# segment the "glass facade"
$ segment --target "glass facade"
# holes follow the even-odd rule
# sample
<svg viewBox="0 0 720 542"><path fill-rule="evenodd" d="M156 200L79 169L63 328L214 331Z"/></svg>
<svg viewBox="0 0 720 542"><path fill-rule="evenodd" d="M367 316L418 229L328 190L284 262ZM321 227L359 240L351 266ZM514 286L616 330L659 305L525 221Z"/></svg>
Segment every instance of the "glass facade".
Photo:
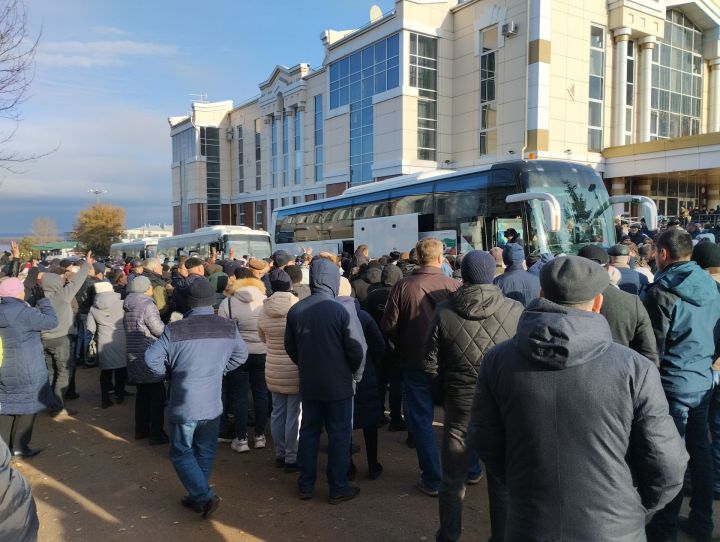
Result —
<svg viewBox="0 0 720 542"><path fill-rule="evenodd" d="M497 149L497 137L496 132L497 122L496 91L496 78L498 43L499 37L497 25L481 31L480 78L480 115L479 152L480 156L495 154Z"/></svg>
<svg viewBox="0 0 720 542"><path fill-rule="evenodd" d="M437 138L437 39L417 34L410 33L410 55L409 59L410 75L410 86L418 87L418 117L417 158L423 160L436 160Z"/></svg>
<svg viewBox="0 0 720 542"><path fill-rule="evenodd" d="M372 99L374 95L399 86L399 34L395 34L331 64L330 69L330 110L348 104L350 109L350 178L352 184L361 184L372 181L373 141L373 110Z"/></svg>
<svg viewBox="0 0 720 542"><path fill-rule="evenodd" d="M190 127L187 129L172 136L172 143L173 163L184 161L186 161L190 158L195 156L196 152L196 131Z"/></svg>
<svg viewBox="0 0 720 542"><path fill-rule="evenodd" d="M294 184L302 184L302 112L296 108L294 118L294 142L293 146L294 154Z"/></svg>
<svg viewBox="0 0 720 542"><path fill-rule="evenodd" d="M603 126L604 86L605 48L605 29L598 26L592 25L590 31L590 56L588 110L588 151L601 152L603 145Z"/></svg>
<svg viewBox="0 0 720 542"><path fill-rule="evenodd" d="M321 94L314 97L314 155L315 159L314 172L314 178L315 182L323 181L323 96Z"/></svg>
<svg viewBox="0 0 720 542"><path fill-rule="evenodd" d="M244 179L244 158L243 137L243 133L242 126L240 125L236 127L238 147L238 174L239 182L238 189L240 193L245 192Z"/></svg>
<svg viewBox="0 0 720 542"><path fill-rule="evenodd" d="M255 190L261 190L262 182L262 166L261 137L263 121L262 119L255 119L255 131L254 135L255 151Z"/></svg>
<svg viewBox="0 0 720 542"><path fill-rule="evenodd" d="M207 212L207 225L217 225L221 224L220 181L219 138L219 128L213 127L200 127L200 140L201 156L206 156L206 168L207 202L206 206Z"/></svg>
<svg viewBox="0 0 720 542"><path fill-rule="evenodd" d="M399 34L395 34L331 64L329 69L330 77L330 109L349 104L363 97L370 97L378 93L395 88L399 86Z"/></svg>
<svg viewBox="0 0 720 542"><path fill-rule="evenodd" d="M702 54L702 30L697 27L681 11L669 10L666 15L664 38L653 50L651 113L651 139L661 139L699 134L700 130L703 61Z"/></svg>

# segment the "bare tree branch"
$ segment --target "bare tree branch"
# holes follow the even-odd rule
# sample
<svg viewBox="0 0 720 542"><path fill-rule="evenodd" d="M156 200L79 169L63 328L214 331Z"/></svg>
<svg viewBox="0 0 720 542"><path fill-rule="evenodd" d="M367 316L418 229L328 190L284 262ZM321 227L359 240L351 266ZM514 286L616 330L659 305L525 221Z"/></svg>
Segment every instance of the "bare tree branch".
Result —
<svg viewBox="0 0 720 542"><path fill-rule="evenodd" d="M31 40L28 35L28 18L27 9L23 0L5 0L0 8L0 118L15 124L12 130L0 133L0 169L15 173L14 164L30 161L54 153L57 148L44 153L27 155L7 148L17 131L21 117L19 107L29 96L29 89L34 77L34 61L41 34Z"/></svg>

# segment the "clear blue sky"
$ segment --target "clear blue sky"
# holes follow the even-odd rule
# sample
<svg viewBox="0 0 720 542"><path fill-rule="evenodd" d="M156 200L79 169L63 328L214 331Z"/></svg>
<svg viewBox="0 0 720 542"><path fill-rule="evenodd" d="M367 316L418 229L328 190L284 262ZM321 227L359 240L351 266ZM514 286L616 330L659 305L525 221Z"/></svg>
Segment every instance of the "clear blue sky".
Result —
<svg viewBox="0 0 720 542"><path fill-rule="evenodd" d="M77 212L95 200L87 191L93 187L109 191L102 199L125 208L128 228L151 222L170 222L170 142L167 117L188 113L192 94L205 93L210 101L232 99L237 103L258 94L258 83L266 79L277 63L291 66L303 61L319 67L324 53L320 39L322 30L355 28L367 23L372 0L267 0L263 2L244 0L221 0L206 2L179 0L26 0L31 37L42 32L29 99L20 107L23 118L13 142L7 148L31 156L58 149L42 159L21 165L18 173L0 173L0 234L29 232L32 220L40 215L54 218L62 232L70 230ZM393 0L374 0L385 11L394 8Z"/></svg>

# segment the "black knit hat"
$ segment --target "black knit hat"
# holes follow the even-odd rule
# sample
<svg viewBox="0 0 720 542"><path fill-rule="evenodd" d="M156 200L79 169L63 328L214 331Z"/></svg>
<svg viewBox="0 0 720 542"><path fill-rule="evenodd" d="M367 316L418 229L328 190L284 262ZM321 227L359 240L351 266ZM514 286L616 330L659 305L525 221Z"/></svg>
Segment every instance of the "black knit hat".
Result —
<svg viewBox="0 0 720 542"><path fill-rule="evenodd" d="M609 274L602 266L586 258L577 256L563 256L554 259L543 266L540 272L540 281L544 297L556 303L568 305L583 303L591 300L606 289L609 284Z"/></svg>
<svg viewBox="0 0 720 542"><path fill-rule="evenodd" d="M189 287L187 296L188 302L188 306L192 308L201 307L214 306L216 299L215 290L208 280L204 278L197 278Z"/></svg>
<svg viewBox="0 0 720 542"><path fill-rule="evenodd" d="M491 284L495 276L495 268L496 270L495 259L489 253L477 250L472 250L463 257L461 265L461 271L463 282L471 284Z"/></svg>
<svg viewBox="0 0 720 542"><path fill-rule="evenodd" d="M701 268L706 269L712 267L720 267L720 246L714 243L705 241L699 243L693 248L692 255L692 261L695 261Z"/></svg>

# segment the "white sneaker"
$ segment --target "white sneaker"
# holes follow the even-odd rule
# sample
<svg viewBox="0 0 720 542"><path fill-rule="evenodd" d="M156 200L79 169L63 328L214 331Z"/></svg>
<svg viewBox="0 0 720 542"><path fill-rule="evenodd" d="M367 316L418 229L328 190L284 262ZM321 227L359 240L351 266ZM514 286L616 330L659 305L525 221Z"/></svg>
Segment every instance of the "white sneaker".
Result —
<svg viewBox="0 0 720 542"><path fill-rule="evenodd" d="M261 448L265 448L266 446L266 439L264 435L259 435L261 436L255 436L254 441L254 448L258 449Z"/></svg>
<svg viewBox="0 0 720 542"><path fill-rule="evenodd" d="M231 444L231 449L239 453L244 453L250 450L247 439L241 439L235 438Z"/></svg>

